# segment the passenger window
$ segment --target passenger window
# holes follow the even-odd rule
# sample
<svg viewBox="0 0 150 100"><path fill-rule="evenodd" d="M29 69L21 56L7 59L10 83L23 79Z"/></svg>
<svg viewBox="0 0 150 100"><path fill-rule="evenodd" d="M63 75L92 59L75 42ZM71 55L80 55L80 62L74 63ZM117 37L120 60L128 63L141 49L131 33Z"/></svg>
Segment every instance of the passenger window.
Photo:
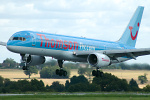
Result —
<svg viewBox="0 0 150 100"><path fill-rule="evenodd" d="M26 41L25 37L24 39L23 37L22 41Z"/></svg>
<svg viewBox="0 0 150 100"><path fill-rule="evenodd" d="M9 40L13 40L13 36L12 38L11 36Z"/></svg>

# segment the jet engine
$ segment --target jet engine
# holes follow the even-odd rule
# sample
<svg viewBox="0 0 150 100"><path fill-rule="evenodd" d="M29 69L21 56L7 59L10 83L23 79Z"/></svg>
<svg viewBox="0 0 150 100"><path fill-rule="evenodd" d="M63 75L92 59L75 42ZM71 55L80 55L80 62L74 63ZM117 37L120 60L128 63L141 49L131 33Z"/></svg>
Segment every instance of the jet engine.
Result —
<svg viewBox="0 0 150 100"><path fill-rule="evenodd" d="M92 53L94 54L89 54L88 58L87 59L88 62L91 66L96 67L103 67L107 66L111 64L110 59L107 55L99 53Z"/></svg>
<svg viewBox="0 0 150 100"><path fill-rule="evenodd" d="M22 58L22 62L25 62L26 64L26 66L33 66L43 64L45 61L45 57L44 56L30 55L24 55Z"/></svg>

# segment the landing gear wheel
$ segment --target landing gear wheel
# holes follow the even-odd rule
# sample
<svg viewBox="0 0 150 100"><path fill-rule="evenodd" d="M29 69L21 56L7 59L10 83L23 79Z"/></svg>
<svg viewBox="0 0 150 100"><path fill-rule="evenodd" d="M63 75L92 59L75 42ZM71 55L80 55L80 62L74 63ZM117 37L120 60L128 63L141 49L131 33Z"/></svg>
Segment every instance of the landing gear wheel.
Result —
<svg viewBox="0 0 150 100"><path fill-rule="evenodd" d="M56 69L56 75L63 76L67 76L67 71L65 71L62 69L58 70L60 69Z"/></svg>
<svg viewBox="0 0 150 100"><path fill-rule="evenodd" d="M101 71L97 70L96 75L96 77L100 77L100 72Z"/></svg>
<svg viewBox="0 0 150 100"><path fill-rule="evenodd" d="M63 76L67 76L67 71L63 71Z"/></svg>
<svg viewBox="0 0 150 100"><path fill-rule="evenodd" d="M56 75L59 75L60 70L58 69L56 69Z"/></svg>
<svg viewBox="0 0 150 100"><path fill-rule="evenodd" d="M25 70L26 68L26 66L23 66L22 69Z"/></svg>
<svg viewBox="0 0 150 100"><path fill-rule="evenodd" d="M93 70L92 73L93 76L99 77L103 77L103 72L102 72L98 70L96 71L97 70Z"/></svg>
<svg viewBox="0 0 150 100"><path fill-rule="evenodd" d="M59 73L59 76L62 76L63 74L63 70L61 69Z"/></svg>
<svg viewBox="0 0 150 100"><path fill-rule="evenodd" d="M100 77L103 77L104 74L102 73L104 72L100 72Z"/></svg>
<svg viewBox="0 0 150 100"><path fill-rule="evenodd" d="M96 70L93 70L92 73L93 76L96 76Z"/></svg>

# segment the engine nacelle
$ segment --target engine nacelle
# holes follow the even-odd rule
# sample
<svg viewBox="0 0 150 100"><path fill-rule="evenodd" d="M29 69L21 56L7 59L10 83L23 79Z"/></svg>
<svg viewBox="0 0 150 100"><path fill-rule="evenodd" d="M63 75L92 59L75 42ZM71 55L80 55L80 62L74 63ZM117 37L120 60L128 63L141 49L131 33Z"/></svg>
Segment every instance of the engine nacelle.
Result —
<svg viewBox="0 0 150 100"><path fill-rule="evenodd" d="M107 66L111 64L110 59L107 55L99 53L92 53L94 54L89 54L88 58L87 59L88 62L91 66L96 67L103 67Z"/></svg>
<svg viewBox="0 0 150 100"><path fill-rule="evenodd" d="M44 56L30 55L27 57L27 63L26 61L28 67L29 66L33 66L43 64L45 61L45 57Z"/></svg>

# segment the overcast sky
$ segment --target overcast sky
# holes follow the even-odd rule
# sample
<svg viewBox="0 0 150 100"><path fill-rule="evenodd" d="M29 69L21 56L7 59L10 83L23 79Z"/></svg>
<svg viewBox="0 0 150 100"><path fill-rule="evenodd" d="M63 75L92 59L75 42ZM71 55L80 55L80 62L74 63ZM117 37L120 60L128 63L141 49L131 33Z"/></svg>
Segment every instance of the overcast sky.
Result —
<svg viewBox="0 0 150 100"><path fill-rule="evenodd" d="M82 36L88 38L101 39L103 40L116 41L120 38L126 27L130 19L138 6L145 6L142 20L136 45L136 48L150 48L150 0L0 0L0 41L7 42L11 35L18 31L26 30L39 31L47 32L65 35L78 36ZM9 51L4 47L0 45L0 63L7 58L12 58L19 62L20 58L19 54L16 54ZM150 56L145 56L144 57L140 57L135 61L133 60L129 62L150 63Z"/></svg>

